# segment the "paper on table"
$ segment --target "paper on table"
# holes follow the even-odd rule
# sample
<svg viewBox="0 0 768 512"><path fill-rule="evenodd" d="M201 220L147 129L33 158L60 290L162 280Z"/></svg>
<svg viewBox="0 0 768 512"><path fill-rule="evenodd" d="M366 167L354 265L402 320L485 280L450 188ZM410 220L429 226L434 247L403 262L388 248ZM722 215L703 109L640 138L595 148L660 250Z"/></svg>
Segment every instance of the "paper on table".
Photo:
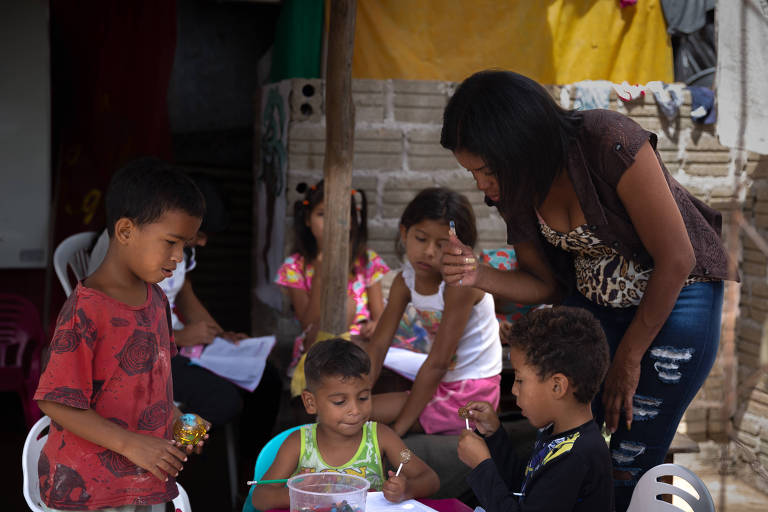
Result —
<svg viewBox="0 0 768 512"><path fill-rule="evenodd" d="M391 503L385 498L382 492L369 492L366 501L366 512L377 512L381 511L388 512L437 512L436 510L415 500L408 500L398 503Z"/></svg>
<svg viewBox="0 0 768 512"><path fill-rule="evenodd" d="M390 347L386 355L383 366L388 368L397 373L410 380L415 380L416 375L427 357L427 354L415 352L405 349Z"/></svg>
<svg viewBox="0 0 768 512"><path fill-rule="evenodd" d="M275 335L256 338L248 338L241 340L236 344L219 337L215 338L213 342L207 346L199 358L190 360L191 364L198 365L212 372L249 391L256 389L262 377L267 358L276 341Z"/></svg>

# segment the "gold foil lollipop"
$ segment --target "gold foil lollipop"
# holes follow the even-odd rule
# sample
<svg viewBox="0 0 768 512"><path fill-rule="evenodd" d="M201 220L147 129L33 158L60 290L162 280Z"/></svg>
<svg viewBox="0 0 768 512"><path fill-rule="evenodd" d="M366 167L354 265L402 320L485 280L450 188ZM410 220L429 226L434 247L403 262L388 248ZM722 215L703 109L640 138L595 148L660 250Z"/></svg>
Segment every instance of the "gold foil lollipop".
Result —
<svg viewBox="0 0 768 512"><path fill-rule="evenodd" d="M460 417L465 419L466 429L470 430L469 420L470 416L470 412L468 408L465 405L464 407L460 407L458 410L458 414Z"/></svg>
<svg viewBox="0 0 768 512"><path fill-rule="evenodd" d="M399 476L400 471L401 471L404 464L410 462L412 456L412 452L407 448L400 451L400 464L396 473L395 476Z"/></svg>
<svg viewBox="0 0 768 512"><path fill-rule="evenodd" d="M187 413L182 415L174 422L173 429L174 439L178 442L184 445L196 445L204 437L207 432L207 426L204 420L196 414Z"/></svg>

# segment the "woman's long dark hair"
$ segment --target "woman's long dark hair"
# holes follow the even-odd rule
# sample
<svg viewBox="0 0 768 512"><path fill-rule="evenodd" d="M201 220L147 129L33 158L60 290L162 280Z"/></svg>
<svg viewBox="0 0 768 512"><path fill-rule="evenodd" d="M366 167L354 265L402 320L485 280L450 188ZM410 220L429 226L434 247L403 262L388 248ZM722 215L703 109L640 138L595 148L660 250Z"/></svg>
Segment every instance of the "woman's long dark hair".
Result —
<svg viewBox="0 0 768 512"><path fill-rule="evenodd" d="M308 225L309 216L316 206L324 201L324 182L322 180L315 185L309 186L305 183L299 183L296 188L297 192L304 194L304 198L296 201L294 205L294 247L292 252L298 252L304 258L305 264L314 261L318 254L318 244ZM351 198L350 249L350 271L354 268L357 262L362 261L362 265L367 265L367 200L364 190L352 190ZM356 196L360 197L359 204Z"/></svg>
<svg viewBox="0 0 768 512"><path fill-rule="evenodd" d="M517 198L525 197L534 198L538 206L544 200L555 177L565 168L569 145L581 125L582 117L578 112L566 110L559 106L545 88L530 78L510 71L486 70L474 74L461 83L445 108L440 145L452 151L463 150L481 157L500 183L501 206Z"/></svg>

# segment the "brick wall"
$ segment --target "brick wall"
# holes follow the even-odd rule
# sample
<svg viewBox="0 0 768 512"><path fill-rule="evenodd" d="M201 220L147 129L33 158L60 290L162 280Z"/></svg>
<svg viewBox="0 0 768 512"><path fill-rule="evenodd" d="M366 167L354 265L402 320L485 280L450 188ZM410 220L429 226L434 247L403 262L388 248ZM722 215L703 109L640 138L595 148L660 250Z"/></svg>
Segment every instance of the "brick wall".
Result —
<svg viewBox="0 0 768 512"><path fill-rule="evenodd" d="M495 210L486 206L469 173L458 166L451 154L439 145L443 109L456 84L436 81L372 80L353 80L353 89L356 117L353 187L365 190L369 199L369 244L393 267L400 265L393 250L399 217L404 207L421 188L437 185L448 186L467 195L474 207L478 222L479 248L499 247L505 245L505 225ZM659 136L658 149L673 176L699 198L723 212L726 227L729 212L742 207L747 221L753 221L761 234L768 236L768 158L727 149L718 143L713 126L694 125L690 117L690 98L687 94L678 118L671 123L660 113L651 95L626 104L612 96L611 108L626 114ZM323 117L323 83L319 80L293 80L288 151L288 207L298 198L294 186L300 182L313 183L322 177L325 127ZM741 265L742 284L737 346L740 382L768 360L768 329L768 260L751 240L744 238ZM741 396L736 423L739 437L763 464L768 466L768 378L764 378ZM723 371L719 358L709 378L685 416L681 429L696 439L717 438L723 431L720 410L723 394ZM559 100L561 87L549 86L553 96ZM765 483L751 477L753 484L765 487ZM286 226L289 233L292 219L288 218Z"/></svg>

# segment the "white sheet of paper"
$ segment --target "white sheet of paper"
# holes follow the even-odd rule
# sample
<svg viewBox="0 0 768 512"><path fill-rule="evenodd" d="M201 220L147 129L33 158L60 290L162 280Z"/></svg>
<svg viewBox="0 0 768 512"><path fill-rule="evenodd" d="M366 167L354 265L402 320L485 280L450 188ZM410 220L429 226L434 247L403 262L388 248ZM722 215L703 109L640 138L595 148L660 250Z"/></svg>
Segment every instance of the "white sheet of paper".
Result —
<svg viewBox="0 0 768 512"><path fill-rule="evenodd" d="M257 387L261 379L266 364L266 360L276 341L275 336L266 336L264 337L243 339L236 344L219 337L215 338L213 342L205 348L200 358L191 360L191 362L227 379L242 388L252 391Z"/></svg>
<svg viewBox="0 0 768 512"><path fill-rule="evenodd" d="M383 366L390 369L395 372L412 381L415 380L416 375L427 357L427 354L419 353L404 349L394 347L390 347L385 357Z"/></svg>
<svg viewBox="0 0 768 512"><path fill-rule="evenodd" d="M408 500L398 503L391 503L385 498L382 492L369 492L366 501L366 512L438 512L431 508L415 500Z"/></svg>

